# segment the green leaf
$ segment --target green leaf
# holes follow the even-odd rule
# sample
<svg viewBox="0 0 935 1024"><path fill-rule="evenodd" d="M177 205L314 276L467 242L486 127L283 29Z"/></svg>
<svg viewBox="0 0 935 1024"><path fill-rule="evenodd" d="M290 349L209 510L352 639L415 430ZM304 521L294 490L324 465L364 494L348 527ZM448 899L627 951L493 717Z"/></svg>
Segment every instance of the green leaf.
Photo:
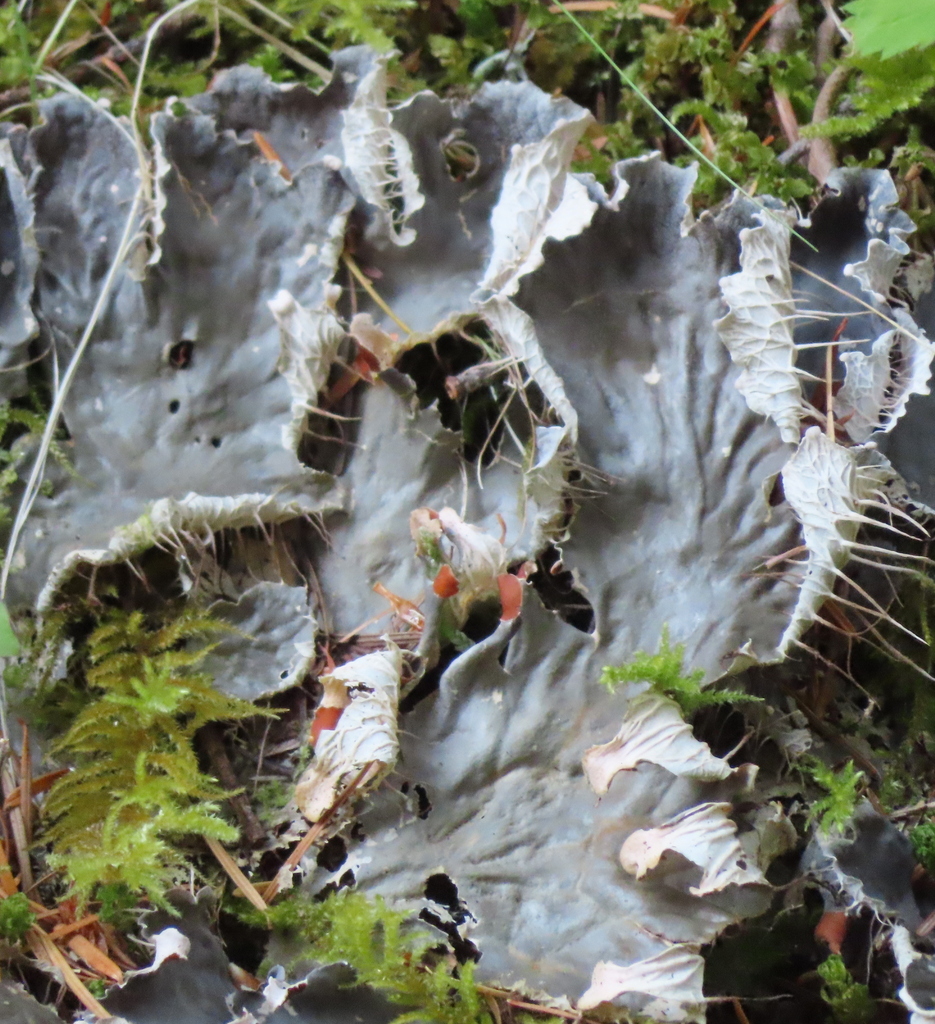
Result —
<svg viewBox="0 0 935 1024"><path fill-rule="evenodd" d="M0 657L11 657L17 655L20 651L20 644L13 630L8 611L5 604L0 601Z"/></svg>
<svg viewBox="0 0 935 1024"><path fill-rule="evenodd" d="M893 56L918 47L928 46L935 42L935 0L855 0L843 6L849 16L844 26L853 34L855 49L864 54L881 53L884 58Z"/></svg>

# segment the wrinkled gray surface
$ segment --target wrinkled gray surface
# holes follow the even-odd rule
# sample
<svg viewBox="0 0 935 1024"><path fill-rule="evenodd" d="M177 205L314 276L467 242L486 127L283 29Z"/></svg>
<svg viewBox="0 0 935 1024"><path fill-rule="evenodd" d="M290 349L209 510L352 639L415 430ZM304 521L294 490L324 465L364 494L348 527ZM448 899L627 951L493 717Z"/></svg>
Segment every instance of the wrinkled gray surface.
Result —
<svg viewBox="0 0 935 1024"><path fill-rule="evenodd" d="M146 923L146 933L151 936L168 927L176 928L189 939L191 946L187 959L169 958L154 972L131 977L120 987L111 989L103 1003L108 1011L134 1024L225 1024L232 1016L228 1001L236 992L229 971L229 962L220 941L210 927L210 918L214 909L211 891L202 889L196 901L184 890L174 890L169 897L181 916L175 916L159 911L151 915Z"/></svg>
<svg viewBox="0 0 935 1024"><path fill-rule="evenodd" d="M11 579L14 600L34 599L52 567L73 549L105 548L114 528L136 521L157 497L274 495L313 510L318 504L318 476L282 445L282 426L290 419L291 393L277 367L280 334L266 303L281 288L288 288L305 306L319 305L333 268L314 259L297 266L306 244L327 245L334 230L332 220L348 210L353 199L337 174L316 162L297 174L290 188L270 164L222 132L204 115L158 118L155 128L174 170L167 176L162 258L143 284L121 271L110 309L85 356L65 408L65 421L75 441L70 451L77 478L60 478L53 498L38 501L24 554L27 567ZM38 297L57 336L73 342L87 318L120 233L135 183L135 157L127 136L94 109L68 96L47 103L47 124L32 134L34 157L43 170L38 179L36 233L44 252ZM183 339L195 342L191 366L179 370L168 362L167 349Z"/></svg>
<svg viewBox="0 0 935 1024"><path fill-rule="evenodd" d="M61 1019L55 1012L39 1003L19 987L7 982L0 982L0 1019L5 1024L61 1024Z"/></svg>
<svg viewBox="0 0 935 1024"><path fill-rule="evenodd" d="M27 189L27 183L15 159L25 140L25 130L4 126L0 131L0 371L0 396L7 398L19 394L25 382L25 374L22 365L28 358L28 342L37 330L37 322L30 305L38 259L33 229L34 210Z"/></svg>
<svg viewBox="0 0 935 1024"><path fill-rule="evenodd" d="M511 562L535 556L533 526L537 513L551 506L525 500L522 471L514 464L523 456L509 439L503 447L514 466L504 460L482 471L483 489L477 486L474 465L464 466L459 453L459 436L443 426L434 407L411 416L408 402L383 385L368 391L363 404L363 419L355 453L344 479L349 499L344 510L325 517L328 544L323 545L317 570L325 596L325 610L329 627L340 634L355 629L373 616L390 610L386 600L371 590L378 581L398 595L417 601L432 589L423 565L415 556L409 523L410 512L420 507L464 509L464 517L496 537L501 535L498 513L506 526L506 544ZM555 493L552 504L560 507L561 496Z"/></svg>
<svg viewBox="0 0 935 1024"><path fill-rule="evenodd" d="M821 883L827 909L845 910L866 902L871 906L896 918L912 931L921 923L921 916L912 889L912 877L917 861L908 836L864 800L854 813L851 835L841 837L815 836L803 856L801 869Z"/></svg>
<svg viewBox="0 0 935 1024"><path fill-rule="evenodd" d="M430 331L447 318L472 311L470 298L480 282L488 259L491 235L490 215L499 197L504 173L510 162L511 147L539 141L561 120L581 118L582 110L566 98L552 98L527 82L485 84L469 102L446 102L429 93L420 93L394 111L393 124L409 141L426 203L408 222L418 232L415 242L405 248L385 250L362 244L357 257L361 265L379 269L378 291L402 320L415 332ZM479 160L477 173L463 181L454 181L446 165L442 149L443 141L455 137L475 148ZM358 308L370 310L378 322L385 318L358 289Z"/></svg>
<svg viewBox="0 0 935 1024"><path fill-rule="evenodd" d="M312 643L315 635L314 621L310 619L305 588L261 581L247 589L236 603L222 602L213 607L212 612L231 625L238 632L223 635L204 663L204 670L212 675L215 685L230 694L250 701L302 682L305 664L296 651L296 643Z"/></svg>
<svg viewBox="0 0 935 1024"><path fill-rule="evenodd" d="M427 876L446 871L475 919L463 928L481 950L480 977L577 998L599 959L631 964L675 942L708 942L728 923L765 907L763 892L733 889L700 900L689 894L693 868L636 881L618 865L619 846L633 830L657 825L703 800L730 798L732 784L691 784L649 765L616 778L604 799L595 798L580 770L582 752L616 733L627 703L597 686L600 667L657 647L664 625L709 680L721 676L745 643L762 658L772 655L797 595L791 582L753 572L765 558L796 545L799 531L785 505L769 510L763 488L790 454L772 425L749 413L712 323L723 311L717 280L737 269L737 231L752 221L741 203L682 231L693 174L650 159L624 162L619 171L631 186L618 211L604 206L581 236L545 245L543 266L524 280L515 301L531 317L545 360L559 376L579 422L577 514L561 552L594 606L597 628L593 637L567 625L527 590L523 615L453 662L435 693L403 719L399 770L363 815L366 838L348 858L361 887L419 908ZM387 606L371 589L376 582L411 600L430 588L410 544L408 515L416 507L449 505L497 536L502 514L512 558L534 554L536 507L523 504L522 469L503 460L484 471L482 490L434 408L414 413L409 398L380 383L365 392L353 456L340 484L302 465L281 439L292 397L276 367L280 338L266 303L282 287L311 309L322 303L354 196L335 161L339 115L353 85L341 73L321 98L301 89L282 93L250 69L221 76L213 92L192 102L198 113L158 118L155 130L170 163L161 258L142 285L122 270L113 300L84 361L65 412L78 479L56 478L54 496L39 501L24 553L27 568L13 577L14 600L31 603L53 565L76 548L104 548L116 527L136 521L156 497L264 495L322 515L320 540L308 546L325 601L319 619L328 630L350 631ZM540 139L576 109L526 86L500 84L457 106L420 95L395 114L395 126L410 138L427 203L409 222L420 233L411 247L361 245L356 256L400 315L418 330L477 311L470 301L488 259L489 225L512 143ZM135 155L121 130L87 104L61 97L47 106L48 124L32 134L38 237L44 253L38 296L64 358L79 334L111 258L135 183ZM233 614L263 639L253 652L275 674L296 637L301 595L280 585L267 605L250 603L256 584ZM461 184L449 177L438 143L457 128L481 156L480 172ZM206 980L197 993L209 1014L226 991L218 950L206 940L199 948ZM261 129L296 179L290 187L249 141ZM173 369L164 352L181 339L195 342L191 368ZM421 821L401 782L424 785L434 809ZM248 694L268 686L236 662ZM180 976L179 991L197 982L197 959ZM155 988L133 1012L154 1013ZM302 260L309 244L332 256Z"/></svg>
<svg viewBox="0 0 935 1024"><path fill-rule="evenodd" d="M602 213L580 239L546 245L544 267L527 279L518 296L581 419L581 461L600 470L599 497L585 498L563 551L566 564L580 573L597 615L597 637L581 633L543 609L534 593L527 592L523 616L500 664L510 625L457 659L443 676L440 690L403 719L398 781L378 794L362 819L369 840L351 853L348 864L364 889L421 905L425 879L439 870L449 874L475 920L465 930L484 952L478 968L481 977L577 997L599 959L630 963L661 950L661 940L707 942L727 923L762 906L758 893L737 890L703 900L688 895L684 876L662 884L634 881L617 862L619 847L631 830L655 825L720 790L689 784L649 765L615 780L607 797L598 802L581 773L580 760L586 747L612 738L626 706L596 683L602 666L657 647L664 623L675 641L686 641L688 663L719 676L748 638L765 654L774 648L796 594L790 584L751 575L765 553L791 547L797 532L786 509L774 509L770 520L761 485L788 455L773 428L751 415L733 384L735 373L710 324L721 311L717 280L734 268L739 213L704 221L685 239L679 232L692 175L648 160L623 166L632 190L618 211ZM424 785L434 809L423 822L415 816L414 798L399 795L401 780ZM655 364L662 379L654 386L642 380Z"/></svg>
<svg viewBox="0 0 935 1024"><path fill-rule="evenodd" d="M730 666L730 653L752 638L754 651L768 660L794 597L793 585L751 573L766 554L794 547L797 529L785 505L769 511L762 489L767 478L781 468L790 453L771 426L750 412L734 384L736 374L710 323L722 312L718 280L735 269L737 231L746 224L742 211L730 207L716 219L705 215L685 238L680 229L695 174L651 159L624 162L620 173L631 187L618 212L598 210L591 227L569 241L546 243L544 266L524 281L516 301L533 319L545 357L562 379L579 419L578 459L601 474L592 484L601 496L583 501L569 541L562 546L565 562L579 574L597 616L597 628L610 660L627 658L636 649L654 649L665 623L676 640L686 642L686 662L715 678ZM654 385L645 379L655 368L660 379Z"/></svg>
<svg viewBox="0 0 935 1024"><path fill-rule="evenodd" d="M346 964L333 964L313 969L289 996L285 1004L265 1018L266 1024L387 1024L406 1011L406 1007L391 1003L371 989L364 986L353 986L354 973ZM242 998L242 1007L247 1010L253 1009L259 1001L257 996Z"/></svg>

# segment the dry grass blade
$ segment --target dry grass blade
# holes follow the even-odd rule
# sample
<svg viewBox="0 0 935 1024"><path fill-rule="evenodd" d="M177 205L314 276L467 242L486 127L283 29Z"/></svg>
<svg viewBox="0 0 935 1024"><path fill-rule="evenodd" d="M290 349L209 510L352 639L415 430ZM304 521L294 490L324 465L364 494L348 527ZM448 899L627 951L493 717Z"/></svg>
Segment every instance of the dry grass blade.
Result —
<svg viewBox="0 0 935 1024"><path fill-rule="evenodd" d="M123 972L118 965L88 939L82 935L74 935L68 942L68 947L95 972L118 984L123 983Z"/></svg>
<svg viewBox="0 0 935 1024"><path fill-rule="evenodd" d="M483 993L483 996L487 1004L493 1018L494 1024L502 1024L502 1018L497 1000L491 995L487 993Z"/></svg>
<svg viewBox="0 0 935 1024"><path fill-rule="evenodd" d="M759 33L776 13L785 5L785 0L781 0L771 5L758 20L750 30L738 49L732 59L731 64L735 65L744 52L747 50Z"/></svg>
<svg viewBox="0 0 935 1024"><path fill-rule="evenodd" d="M224 5L219 4L218 9L224 15L252 32L296 63L320 77L325 83L329 82L332 76L324 66L309 58L293 47L285 43L277 37L260 28L244 16Z"/></svg>
<svg viewBox="0 0 935 1024"><path fill-rule="evenodd" d="M99 919L97 914L90 914L76 921L56 926L49 934L53 941L57 942L66 936L92 924L96 924Z"/></svg>
<svg viewBox="0 0 935 1024"><path fill-rule="evenodd" d="M27 932L27 939L36 956L57 968L61 973L64 982L84 1007L103 1020L109 1020L112 1016L88 989L77 975L63 954L44 930L34 923Z"/></svg>
<svg viewBox="0 0 935 1024"><path fill-rule="evenodd" d="M398 326L410 336L414 334L411 328L398 317L378 293L356 262L348 253L344 253L342 258L355 278L369 296L386 315Z"/></svg>
<svg viewBox="0 0 935 1024"><path fill-rule="evenodd" d="M228 852L215 838L204 837L207 845L227 874L251 904L262 913L266 913L268 906L253 884L247 878Z"/></svg>
<svg viewBox="0 0 935 1024"><path fill-rule="evenodd" d="M733 998L732 1002L733 1008L739 1024L751 1024L743 1008L739 999Z"/></svg>

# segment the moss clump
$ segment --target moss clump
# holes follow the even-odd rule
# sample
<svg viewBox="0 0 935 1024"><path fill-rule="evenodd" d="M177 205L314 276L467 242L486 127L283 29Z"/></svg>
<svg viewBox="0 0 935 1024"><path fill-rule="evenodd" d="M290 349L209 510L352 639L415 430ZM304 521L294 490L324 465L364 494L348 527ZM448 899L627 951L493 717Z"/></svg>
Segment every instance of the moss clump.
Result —
<svg viewBox="0 0 935 1024"><path fill-rule="evenodd" d="M45 807L52 824L43 838L54 846L49 863L66 871L78 895L86 901L99 885L124 887L164 906L163 894L182 870L182 856L172 843L190 834L232 842L238 832L220 817L218 803L226 794L215 781L200 770L193 744L196 731L208 722L239 719L263 712L244 701L227 697L212 688L208 675L192 671L212 647L192 643L225 627L197 610L189 610L155 630L148 627L142 613L111 612L88 639L87 686L97 696L83 708L55 750L76 767L51 788Z"/></svg>
<svg viewBox="0 0 935 1024"><path fill-rule="evenodd" d="M931 874L935 875L935 823L928 822L915 827L908 833L917 861Z"/></svg>
<svg viewBox="0 0 935 1024"><path fill-rule="evenodd" d="M870 997L867 985L855 982L848 971L840 955L834 954L816 968L823 982L821 996L831 1010L833 1020L838 1024L868 1024L876 1017L876 1002Z"/></svg>
<svg viewBox="0 0 935 1024"><path fill-rule="evenodd" d="M815 801L809 811L809 819L817 825L820 831L826 834L842 832L851 820L865 780L864 773L855 768L853 761L849 761L837 772L816 758L810 758L802 761L802 768L825 791L825 795Z"/></svg>
<svg viewBox="0 0 935 1024"><path fill-rule="evenodd" d="M0 900L0 936L10 942L17 942L21 940L32 925L36 920L36 916L30 907L29 901L24 893L16 893Z"/></svg>
<svg viewBox="0 0 935 1024"><path fill-rule="evenodd" d="M761 699L739 691L703 689L701 684L705 674L700 669L685 675L683 668L684 644L671 646L668 628L664 626L658 651L654 654L639 651L630 662L620 666L608 666L603 669L600 682L613 693L620 684L630 682L649 682L652 690L677 702L686 717L703 708L718 705L757 701Z"/></svg>
<svg viewBox="0 0 935 1024"><path fill-rule="evenodd" d="M438 935L432 935L410 919L406 913L389 909L381 897L370 899L358 892L343 889L320 902L289 896L268 910L269 920L245 903L236 909L239 915L254 926L278 928L298 936L308 943L308 957L325 963L346 962L355 970L358 982L382 991L391 1001L407 1008L392 1024L493 1024L484 1000L473 979L474 963L454 964L429 952L439 945Z"/></svg>

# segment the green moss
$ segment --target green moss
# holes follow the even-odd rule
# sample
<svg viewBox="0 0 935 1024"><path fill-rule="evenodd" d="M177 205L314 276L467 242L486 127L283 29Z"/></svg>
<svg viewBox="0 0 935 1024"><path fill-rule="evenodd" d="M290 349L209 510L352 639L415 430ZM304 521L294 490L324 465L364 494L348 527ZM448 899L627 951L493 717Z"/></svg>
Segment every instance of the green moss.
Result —
<svg viewBox="0 0 935 1024"><path fill-rule="evenodd" d="M833 955L817 967L817 971L823 982L821 994L831 1011L833 1019L837 1024L868 1024L876 1017L876 1002L870 997L868 986L854 982L840 955Z"/></svg>
<svg viewBox="0 0 935 1024"><path fill-rule="evenodd" d="M127 930L136 920L137 897L124 882L99 885L96 892L96 899L101 903L97 912L101 921L114 926L122 931Z"/></svg>
<svg viewBox="0 0 935 1024"><path fill-rule="evenodd" d="M851 820L865 780L864 774L855 768L853 761L848 761L840 771L835 771L815 757L802 760L801 766L821 788L825 790L825 795L812 803L809 812L809 818L825 834L842 832Z"/></svg>
<svg viewBox="0 0 935 1024"><path fill-rule="evenodd" d="M239 719L263 712L244 701L227 697L214 690L207 675L193 671L212 647L194 643L222 628L222 624L191 608L172 621L155 628L148 627L142 613L111 612L90 636L87 684L93 697L55 747L58 754L74 765L74 770L54 784L44 805L50 825L42 839L52 843L51 866L63 869L81 900L87 900L99 885L120 886L162 905L164 891L185 870L176 842L189 835L234 841L238 832L221 818L218 805L225 792L200 770L193 743L196 731L207 722Z"/></svg>
<svg viewBox="0 0 935 1024"><path fill-rule="evenodd" d="M0 936L11 942L18 942L23 938L30 927L36 920L36 916L30 907L28 898L22 893L17 893L0 900Z"/></svg>
<svg viewBox="0 0 935 1024"><path fill-rule="evenodd" d="M631 661L621 666L608 666L603 669L600 682L613 693L620 684L630 682L649 682L653 691L677 701L686 717L705 707L717 705L756 701L761 699L739 691L703 689L701 685L704 675L704 671L696 670L686 675L683 670L684 650L683 643L671 647L668 628L664 626L658 651L654 654L638 651Z"/></svg>
<svg viewBox="0 0 935 1024"><path fill-rule="evenodd" d="M908 833L917 861L931 874L935 877L935 823L928 822L915 827Z"/></svg>
<svg viewBox="0 0 935 1024"><path fill-rule="evenodd" d="M474 982L474 963L457 965L430 952L439 945L439 938L401 912L388 908L380 896L372 899L352 890L343 890L319 902L291 895L269 909L269 920L244 903L237 906L237 914L258 928L272 926L304 939L308 943L307 957L326 963L345 961L355 970L358 982L375 988L405 1008L392 1024L493 1024L485 1002Z"/></svg>

